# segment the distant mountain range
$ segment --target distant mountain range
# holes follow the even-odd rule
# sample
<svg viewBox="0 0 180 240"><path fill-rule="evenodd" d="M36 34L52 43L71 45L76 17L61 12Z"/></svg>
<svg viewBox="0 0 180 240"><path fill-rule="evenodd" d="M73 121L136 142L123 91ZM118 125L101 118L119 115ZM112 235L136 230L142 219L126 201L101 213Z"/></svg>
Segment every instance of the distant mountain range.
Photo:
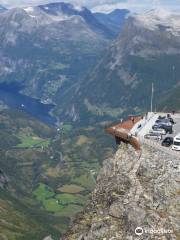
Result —
<svg viewBox="0 0 180 240"><path fill-rule="evenodd" d="M154 109L164 109L169 110L176 109L180 109L179 101L180 97L179 87L180 81L180 70L179 66L180 58L180 16L160 11L151 11L144 14L131 16L127 20L122 32L102 58L91 73L80 84L70 91L68 95L63 95L64 103L61 114L66 117L66 122L72 118L72 105L74 114L79 121L86 123L87 121L91 123L111 119L117 119L130 113L150 110L151 85L154 83L155 95Z"/></svg>
<svg viewBox="0 0 180 240"><path fill-rule="evenodd" d="M154 108L160 107L169 110L168 103L171 98L178 95L177 90L179 84L180 74L178 65L180 58L180 16L163 11L152 10L143 14L129 14L129 10L116 10L109 14L99 13L93 13L85 7L80 8L66 3L52 3L33 7L11 9L0 13L0 83L7 83L16 82L23 86L22 93L40 99L45 103L54 103L56 107L53 112L62 121L93 123L100 120L116 119L131 112L148 111L152 81L155 87L156 101ZM173 109L179 108L174 99Z"/></svg>
<svg viewBox="0 0 180 240"><path fill-rule="evenodd" d="M56 16L60 16L65 15L69 17L72 16L81 16L91 28L95 32L103 34L105 37L112 38L117 36L120 32L125 20L127 15L128 15L129 11L125 9L117 9L112 12L108 14L102 13L93 13L88 9L84 7L76 7L71 4L69 4L61 2L62 3L52 3L44 5L40 5L39 8L44 11L48 14Z"/></svg>
<svg viewBox="0 0 180 240"><path fill-rule="evenodd" d="M97 34L101 34L108 38L114 37L113 36L113 31L107 27L99 21L96 18L91 11L84 7L80 8L77 8L71 4L62 2L60 3L51 3L46 5L42 5L38 6L41 10L52 16L60 17L64 16L67 18L74 16L80 16L86 23L90 27L92 31L96 32Z"/></svg>
<svg viewBox="0 0 180 240"><path fill-rule="evenodd" d="M101 57L104 50L109 46L111 39L115 36L112 31L96 19L96 18L88 9L84 8L78 9L71 4L63 3L53 3L50 4L24 8L16 8L5 11L0 14L0 78L0 82L10 83L15 81L24 86L23 92L28 95L39 98L46 102L54 101L61 91L65 92L67 90L80 79L85 76Z"/></svg>

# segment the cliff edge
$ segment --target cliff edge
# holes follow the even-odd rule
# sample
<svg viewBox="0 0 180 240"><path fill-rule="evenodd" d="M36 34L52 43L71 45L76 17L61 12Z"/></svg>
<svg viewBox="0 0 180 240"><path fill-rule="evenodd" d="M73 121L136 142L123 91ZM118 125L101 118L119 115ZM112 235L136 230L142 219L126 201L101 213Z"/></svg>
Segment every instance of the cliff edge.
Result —
<svg viewBox="0 0 180 240"><path fill-rule="evenodd" d="M161 151L145 145L143 147L142 152L137 153L131 146L125 144L121 144L114 157L104 161L103 167L98 177L96 188L92 194L92 198L83 213L79 215L77 219L65 237L61 238L63 240L130 240L136 239L151 240L171 240L180 239L180 191L179 184L180 180L179 173L179 159Z"/></svg>

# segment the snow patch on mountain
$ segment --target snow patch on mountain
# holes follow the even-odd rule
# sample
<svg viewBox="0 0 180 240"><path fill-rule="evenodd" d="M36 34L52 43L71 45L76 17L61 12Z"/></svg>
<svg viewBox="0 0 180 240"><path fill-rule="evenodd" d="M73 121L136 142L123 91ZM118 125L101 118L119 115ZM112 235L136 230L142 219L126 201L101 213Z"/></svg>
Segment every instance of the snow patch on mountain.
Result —
<svg viewBox="0 0 180 240"><path fill-rule="evenodd" d="M32 7L28 7L26 8L23 9L28 13L31 12L34 12L34 8Z"/></svg>
<svg viewBox="0 0 180 240"><path fill-rule="evenodd" d="M36 18L37 17L36 13L35 15L32 13L35 13L35 9L32 7L26 7L28 8L24 8L24 9L29 16L33 18Z"/></svg>
<svg viewBox="0 0 180 240"><path fill-rule="evenodd" d="M175 14L169 11L163 10L152 10L141 14L134 15L135 20L135 24L138 25L144 26L146 28L153 31L160 29L161 30L168 31L174 35L180 36L180 14Z"/></svg>
<svg viewBox="0 0 180 240"><path fill-rule="evenodd" d="M74 4L73 9L80 12L84 10L84 7L83 7L79 5L75 5Z"/></svg>
<svg viewBox="0 0 180 240"><path fill-rule="evenodd" d="M68 16L61 14L63 15L54 16L50 16L53 21L66 21L71 19L72 18Z"/></svg>
<svg viewBox="0 0 180 240"><path fill-rule="evenodd" d="M70 20L70 17L62 13L58 13L57 15L52 15L48 14L40 9L39 7L26 7L28 8L24 8L24 9L29 16L33 18L38 18L42 23L45 22L47 24L48 24L55 21L61 21ZM47 10L50 8L48 7L43 7ZM46 21L43 20L45 20L46 17Z"/></svg>

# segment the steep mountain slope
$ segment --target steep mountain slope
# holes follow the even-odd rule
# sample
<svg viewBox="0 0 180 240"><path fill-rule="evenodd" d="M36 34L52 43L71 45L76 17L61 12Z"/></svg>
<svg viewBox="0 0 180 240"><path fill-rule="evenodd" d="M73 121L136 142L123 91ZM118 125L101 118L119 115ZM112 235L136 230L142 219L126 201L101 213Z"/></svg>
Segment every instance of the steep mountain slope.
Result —
<svg viewBox="0 0 180 240"><path fill-rule="evenodd" d="M112 38L113 36L113 30L108 28L94 17L90 10L84 7L76 7L71 4L62 2L58 2L60 3L52 3L44 5L40 5L39 8L47 13L51 15L57 16L61 16L63 15L67 17L74 16L81 16L93 31L99 34L101 34L105 36L107 38Z"/></svg>
<svg viewBox="0 0 180 240"><path fill-rule="evenodd" d="M179 85L180 77L180 70L179 66L180 58L180 16L157 11L151 11L141 15L136 15L128 18L121 34L97 65L94 70L86 77L84 81L64 97L64 105L60 114L64 115L67 120L72 119L72 116L76 116L76 120L82 122L112 119L125 115L130 112L144 111L148 111L150 106L151 88L152 83L154 83L155 105L157 107L162 99L171 93L171 89L175 89ZM178 103L174 108L179 108Z"/></svg>
<svg viewBox="0 0 180 240"><path fill-rule="evenodd" d="M96 187L92 194L92 198L84 211L69 230L66 236L60 239L67 240L90 240L113 239L120 240L129 239L156 240L160 239L169 240L178 240L180 236L179 231L180 224L178 211L179 207L179 176L178 171L179 159L164 152L144 145L141 157L132 147L122 144L116 153L114 157L105 161L102 169L98 178Z"/></svg>
<svg viewBox="0 0 180 240"><path fill-rule="evenodd" d="M180 84L176 85L169 90L167 92L159 102L159 106L158 107L159 109L163 109L165 111L170 111L174 110L176 111L180 111L180 87L179 85Z"/></svg>
<svg viewBox="0 0 180 240"><path fill-rule="evenodd" d="M52 101L54 96L63 88L68 88L75 82L84 75L87 70L91 68L91 67L101 55L102 52L109 42L100 32L93 31L84 18L77 14L69 16L62 14L56 16L45 12L39 7L30 7L23 9L17 8L6 11L0 15L0 82L18 82L25 87L23 92L29 95L40 98L47 102Z"/></svg>
<svg viewBox="0 0 180 240"><path fill-rule="evenodd" d="M97 19L100 22L111 30L114 34L114 36L117 36L120 32L121 31L125 21L129 13L130 13L129 10L123 9L117 9L113 11L112 12L107 14L103 13L94 13L94 15Z"/></svg>

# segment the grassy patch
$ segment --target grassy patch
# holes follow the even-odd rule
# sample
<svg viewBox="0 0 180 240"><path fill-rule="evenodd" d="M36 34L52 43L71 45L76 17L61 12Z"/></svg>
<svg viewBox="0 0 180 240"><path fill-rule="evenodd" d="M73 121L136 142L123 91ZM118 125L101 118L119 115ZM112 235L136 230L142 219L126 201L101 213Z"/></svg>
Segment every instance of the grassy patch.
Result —
<svg viewBox="0 0 180 240"><path fill-rule="evenodd" d="M23 148L38 147L48 147L48 146L50 142L51 141L40 138L36 136L29 136L23 134L19 135L19 137L21 141L22 142L15 147Z"/></svg>
<svg viewBox="0 0 180 240"><path fill-rule="evenodd" d="M53 62L50 66L51 69L56 70L63 70L69 68L69 64L57 63Z"/></svg>
<svg viewBox="0 0 180 240"><path fill-rule="evenodd" d="M42 201L46 200L47 199L52 197L53 195L54 197L54 192L51 191L47 185L40 183L38 187L39 188L35 188L37 189L33 191L33 195L35 196L37 200Z"/></svg>
<svg viewBox="0 0 180 240"><path fill-rule="evenodd" d="M78 204L82 205L85 204L85 203L87 199L87 198L81 195L69 194L58 194L57 196L56 194L56 199L60 201L58 202L63 205L74 204Z"/></svg>
<svg viewBox="0 0 180 240"><path fill-rule="evenodd" d="M44 208L48 211L51 212L55 213L60 211L65 207L62 205L58 203L60 202L56 199L52 198L50 199L44 200L43 203Z"/></svg>
<svg viewBox="0 0 180 240"><path fill-rule="evenodd" d="M78 211L85 203L87 199L87 198L81 195L69 194L59 194L55 196L54 192L51 191L51 189L49 189L47 185L41 183L38 187L33 193L37 200L41 201L43 206L48 212L57 213L62 213L62 216L71 216ZM65 190L76 192L78 191L76 190L85 190L75 185L66 185L68 186L64 186ZM72 212L72 214L70 210L71 207L73 207ZM79 206L74 206L77 205Z"/></svg>
<svg viewBox="0 0 180 240"><path fill-rule="evenodd" d="M93 177L89 174L83 174L85 175L81 175L81 176L74 179L73 182L82 186L91 190L92 189L93 189L95 183Z"/></svg>
<svg viewBox="0 0 180 240"><path fill-rule="evenodd" d="M64 124L62 128L62 129L64 132L68 132L72 130L72 125L68 124Z"/></svg>
<svg viewBox="0 0 180 240"><path fill-rule="evenodd" d="M54 178L58 178L60 175L62 170L57 166L53 167L49 167L46 171L46 175L49 177Z"/></svg>
<svg viewBox="0 0 180 240"><path fill-rule="evenodd" d="M90 142L90 139L87 137L83 135L79 136L76 143L78 146L82 146L82 145Z"/></svg>
<svg viewBox="0 0 180 240"><path fill-rule="evenodd" d="M101 107L94 105L91 104L88 99L84 99L86 100L84 102L86 106L88 111L95 115L100 116L108 116L117 118L121 116L125 110L122 108L114 108L101 106Z"/></svg>
<svg viewBox="0 0 180 240"><path fill-rule="evenodd" d="M70 185L65 185L59 188L58 190L65 193L73 193L71 194L76 193L77 193L81 192L85 190L83 187L76 185L72 184Z"/></svg>
<svg viewBox="0 0 180 240"><path fill-rule="evenodd" d="M68 64L58 63L52 62L47 68L39 69L38 72L39 74L43 74L42 73L47 75L49 71L61 71L66 69L70 67L69 66Z"/></svg>
<svg viewBox="0 0 180 240"><path fill-rule="evenodd" d="M78 205L73 204L69 204L69 205L65 207L57 214L58 216L69 217L75 216L75 215L83 210L83 207Z"/></svg>

